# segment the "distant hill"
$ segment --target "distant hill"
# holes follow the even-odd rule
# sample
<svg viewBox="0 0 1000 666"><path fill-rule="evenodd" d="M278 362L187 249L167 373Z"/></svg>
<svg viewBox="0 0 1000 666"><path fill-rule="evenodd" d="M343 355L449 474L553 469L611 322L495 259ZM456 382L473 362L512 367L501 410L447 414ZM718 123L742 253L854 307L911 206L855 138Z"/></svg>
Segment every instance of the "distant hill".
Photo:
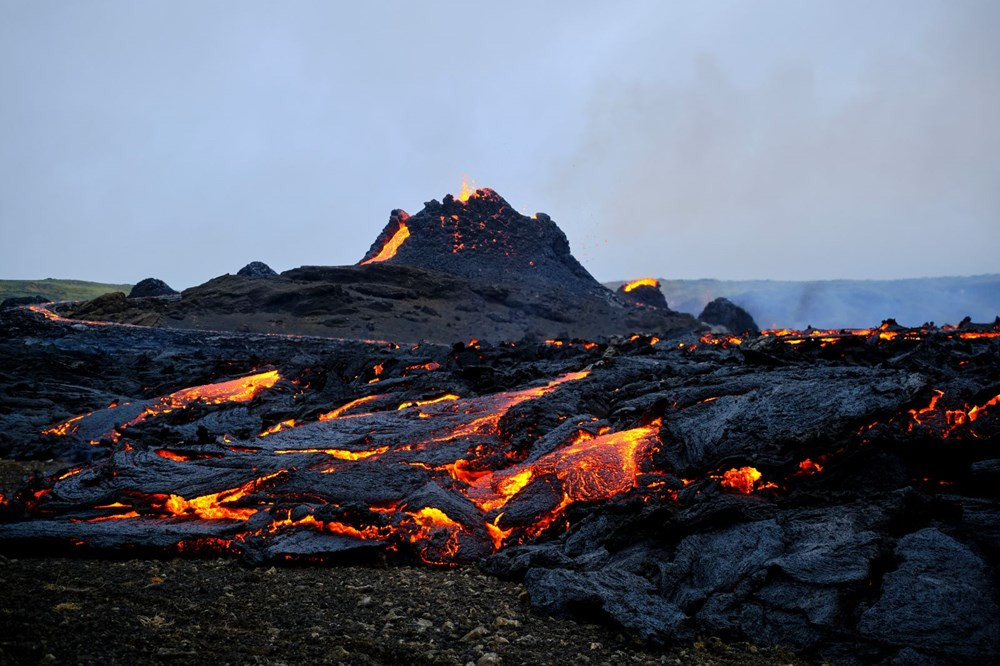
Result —
<svg viewBox="0 0 1000 666"><path fill-rule="evenodd" d="M13 297L38 295L55 301L68 300L90 300L102 294L117 291L129 292L132 285L126 284L109 284L76 280L68 280L48 278L37 280L0 280L0 300Z"/></svg>
<svg viewBox="0 0 1000 666"><path fill-rule="evenodd" d="M863 327L877 324L884 319L893 318L903 325L917 325L930 321L940 324L957 323L966 316L980 322L993 321L1000 313L1000 273L968 277L949 277L885 280L778 281L673 280L660 278L661 287L671 309L698 315L707 302L721 295L745 308L762 328L788 327L800 329L810 325L818 328ZM615 290L622 282L608 282L606 286Z"/></svg>

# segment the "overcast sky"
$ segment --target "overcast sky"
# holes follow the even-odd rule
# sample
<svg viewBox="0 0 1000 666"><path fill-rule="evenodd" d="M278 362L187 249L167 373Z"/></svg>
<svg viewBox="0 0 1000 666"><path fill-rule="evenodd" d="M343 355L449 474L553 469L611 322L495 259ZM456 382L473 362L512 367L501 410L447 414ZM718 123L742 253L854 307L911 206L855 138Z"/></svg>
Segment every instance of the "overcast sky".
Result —
<svg viewBox="0 0 1000 666"><path fill-rule="evenodd" d="M62 277L126 283L154 275L181 289L262 259L278 271L306 264L343 265L359 261L397 206L415 214L426 201L457 190L463 174L493 188L523 213L548 212L567 234L576 257L601 281L651 275L673 278L891 278L1000 272L1000 4L997 0L617 2L274 2L187 0L0 0L0 278Z"/></svg>

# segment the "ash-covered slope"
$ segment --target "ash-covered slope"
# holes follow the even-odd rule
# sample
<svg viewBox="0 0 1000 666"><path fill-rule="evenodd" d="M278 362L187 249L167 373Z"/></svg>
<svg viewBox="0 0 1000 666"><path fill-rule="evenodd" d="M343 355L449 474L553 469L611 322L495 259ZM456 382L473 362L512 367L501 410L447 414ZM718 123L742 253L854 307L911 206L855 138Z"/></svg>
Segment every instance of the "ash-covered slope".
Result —
<svg viewBox="0 0 1000 666"><path fill-rule="evenodd" d="M431 201L413 217L398 209L362 261L356 266L303 266L263 280L252 276L227 274L185 291L178 298L130 299L109 294L82 305L69 313L74 318L177 328L275 332L412 342L423 340L449 343L474 338L494 341L575 336L590 339L642 332L664 337L701 327L693 317L663 308L646 308L619 297L598 283L571 254L566 236L548 216L539 212L534 219L520 214L492 190L482 189L457 199L448 194L442 202Z"/></svg>
<svg viewBox="0 0 1000 666"><path fill-rule="evenodd" d="M481 188L473 193L456 198L449 194L440 202L431 199L418 214L410 216L403 210L394 210L388 223L360 264L383 263L406 265L440 271L478 281L529 284L542 288L604 295L608 291L572 256L566 235L545 213L538 213L533 217L522 215L497 193L489 188Z"/></svg>

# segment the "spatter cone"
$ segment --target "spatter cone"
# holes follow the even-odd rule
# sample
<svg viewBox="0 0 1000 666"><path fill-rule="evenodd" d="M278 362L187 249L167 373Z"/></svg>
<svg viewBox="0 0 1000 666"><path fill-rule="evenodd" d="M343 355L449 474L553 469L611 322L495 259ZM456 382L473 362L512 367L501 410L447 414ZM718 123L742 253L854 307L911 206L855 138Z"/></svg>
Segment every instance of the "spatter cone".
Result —
<svg viewBox="0 0 1000 666"><path fill-rule="evenodd" d="M362 265L377 263L399 264L431 269L480 281L510 283L537 282L540 288L594 292L605 290L572 255L566 235L547 214L539 213L531 217L521 214L491 188L480 188L464 200L448 195L441 202L430 200L419 213L411 216L399 209L392 211L389 222L361 261Z"/></svg>

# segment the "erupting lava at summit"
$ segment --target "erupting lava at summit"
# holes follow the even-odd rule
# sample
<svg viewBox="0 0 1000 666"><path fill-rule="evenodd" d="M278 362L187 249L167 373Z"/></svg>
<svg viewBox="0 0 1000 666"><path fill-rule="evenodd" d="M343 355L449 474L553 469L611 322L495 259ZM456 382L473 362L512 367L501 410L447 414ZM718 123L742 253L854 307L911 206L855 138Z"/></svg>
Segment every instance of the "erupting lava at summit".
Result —
<svg viewBox="0 0 1000 666"><path fill-rule="evenodd" d="M475 196L477 190L475 186L475 180L470 184L465 176L463 175L460 192L455 198L462 203L466 203L470 197Z"/></svg>

